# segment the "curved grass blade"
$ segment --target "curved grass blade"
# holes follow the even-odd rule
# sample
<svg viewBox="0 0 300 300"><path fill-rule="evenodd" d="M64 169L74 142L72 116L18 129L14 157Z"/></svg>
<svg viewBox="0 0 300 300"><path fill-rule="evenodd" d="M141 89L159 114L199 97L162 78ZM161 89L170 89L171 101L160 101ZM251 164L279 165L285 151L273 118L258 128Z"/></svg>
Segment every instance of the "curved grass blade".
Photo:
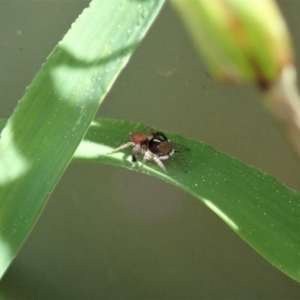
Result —
<svg viewBox="0 0 300 300"><path fill-rule="evenodd" d="M185 173L178 157L164 163L169 173L165 174L154 162L147 162L143 168L143 172L168 182L188 192L203 202L220 217L244 240L273 265L294 279L300 282L300 195L287 187L274 178L227 155L217 151L211 147L195 140L186 139L178 135L168 133L167 135L172 141L188 147L192 150L183 153L188 165L189 173ZM93 121L85 137L76 151L73 160L77 162L94 162L120 166L131 169L131 149L129 148L117 153L108 155L111 150L124 143L130 132L138 131L145 132L145 126L140 124L106 119L98 119Z"/></svg>
<svg viewBox="0 0 300 300"><path fill-rule="evenodd" d="M27 90L2 132L0 142L0 277L2 276L36 221L49 195L71 159L73 154L85 133L99 106L121 70L126 64L133 51L144 36L163 4L163 0L146 1L116 0L105 1L99 0L93 0L90 5L76 21L70 30L50 55Z"/></svg>

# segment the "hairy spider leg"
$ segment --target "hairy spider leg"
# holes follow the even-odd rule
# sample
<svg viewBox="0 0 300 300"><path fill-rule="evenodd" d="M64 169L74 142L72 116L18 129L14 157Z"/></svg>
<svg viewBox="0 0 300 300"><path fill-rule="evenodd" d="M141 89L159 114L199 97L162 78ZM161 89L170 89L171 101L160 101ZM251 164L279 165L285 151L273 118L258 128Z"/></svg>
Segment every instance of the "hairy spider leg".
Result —
<svg viewBox="0 0 300 300"><path fill-rule="evenodd" d="M157 166L158 165L167 175L168 173L164 165L160 159L158 158L160 157L152 153L148 150L149 151L146 151L143 157L141 169L142 170L144 165L147 160L156 162Z"/></svg>
<svg viewBox="0 0 300 300"><path fill-rule="evenodd" d="M140 149L141 149L142 145L143 144L139 143L135 145L132 151L132 162L135 164L137 160L137 154Z"/></svg>
<svg viewBox="0 0 300 300"><path fill-rule="evenodd" d="M112 154L129 147L133 147L132 154L132 169L135 166L137 158L136 157L137 153L140 149L141 147L141 143L136 144L133 142L127 142L127 143L120 146L109 153L107 154Z"/></svg>
<svg viewBox="0 0 300 300"><path fill-rule="evenodd" d="M181 163L185 172L188 173L188 170L186 160L183 155L179 149L182 148L188 151L189 150L191 149L185 146L176 144L178 145L175 146L174 144L175 148L175 153L177 153L179 157Z"/></svg>
<svg viewBox="0 0 300 300"><path fill-rule="evenodd" d="M154 131L153 129L149 129L151 130L151 135L152 133L153 138L155 138L161 141L168 141L168 138L164 135L165 134L159 131Z"/></svg>
<svg viewBox="0 0 300 300"><path fill-rule="evenodd" d="M127 142L127 143L122 145L110 152L107 154L112 154L117 152L123 149L127 148L131 146L133 146L136 144L132 142Z"/></svg>
<svg viewBox="0 0 300 300"><path fill-rule="evenodd" d="M183 155L179 150L175 150L175 153L179 154L178 155L183 168L186 173L188 172L186 161Z"/></svg>
<svg viewBox="0 0 300 300"><path fill-rule="evenodd" d="M175 143L173 143L174 147L174 148L182 150L180 149L182 149L186 151L189 151L190 149L190 148L181 144Z"/></svg>
<svg viewBox="0 0 300 300"><path fill-rule="evenodd" d="M153 159L162 170L163 168L163 170L167 175L168 173L164 165L161 160L160 160L158 156L154 156Z"/></svg>

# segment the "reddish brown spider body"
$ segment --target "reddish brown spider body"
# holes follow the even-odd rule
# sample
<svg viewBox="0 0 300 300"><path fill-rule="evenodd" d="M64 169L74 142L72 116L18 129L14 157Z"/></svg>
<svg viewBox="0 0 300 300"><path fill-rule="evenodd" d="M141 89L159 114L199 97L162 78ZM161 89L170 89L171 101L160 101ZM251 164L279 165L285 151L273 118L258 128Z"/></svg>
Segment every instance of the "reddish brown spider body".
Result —
<svg viewBox="0 0 300 300"><path fill-rule="evenodd" d="M182 155L168 139L162 132L156 131L151 130L151 134L149 135L143 133L137 132L131 133L130 136L131 141L127 143L122 145L111 152L111 154L131 146L133 147L132 154L132 161L134 166L137 160L137 153L140 151L143 155L143 164L148 160L156 162L158 166L162 169L167 173L167 171L162 161L170 159L174 154L176 152L178 152L183 163L184 159Z"/></svg>

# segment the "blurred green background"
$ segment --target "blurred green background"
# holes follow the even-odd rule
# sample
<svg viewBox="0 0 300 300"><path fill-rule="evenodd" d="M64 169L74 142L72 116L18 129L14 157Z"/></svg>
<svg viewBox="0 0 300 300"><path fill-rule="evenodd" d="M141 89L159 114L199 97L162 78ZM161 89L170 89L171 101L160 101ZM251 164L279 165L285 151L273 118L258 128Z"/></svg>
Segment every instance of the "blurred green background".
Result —
<svg viewBox="0 0 300 300"><path fill-rule="evenodd" d="M69 166L50 198L37 224L0 284L0 295L6 299L219 299L300 299L300 285L286 276L269 264L246 244L221 220L197 200L172 186L139 173L102 165L73 165ZM258 91L248 86L223 86L212 79L204 63L200 60L180 21L167 3L146 37L119 78L98 112L98 116L136 121L202 141L272 175L290 187L300 191L300 163L296 160L263 107ZM34 76L48 55L89 1L85 0L62 1L58 0L1 0L0 5L0 104L1 118L8 118ZM300 2L296 0L281 1L280 4L293 36L296 52L300 54Z"/></svg>

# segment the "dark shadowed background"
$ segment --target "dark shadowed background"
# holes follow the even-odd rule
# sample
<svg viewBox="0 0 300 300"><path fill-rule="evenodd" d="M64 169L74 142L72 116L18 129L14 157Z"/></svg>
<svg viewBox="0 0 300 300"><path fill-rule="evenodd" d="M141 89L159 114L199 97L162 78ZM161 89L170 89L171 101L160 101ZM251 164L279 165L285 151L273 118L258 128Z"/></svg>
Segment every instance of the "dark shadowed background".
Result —
<svg viewBox="0 0 300 300"><path fill-rule="evenodd" d="M139 173L102 165L74 164L69 166L50 198L37 224L0 284L0 294L7 299L15 300L24 299L36 300L45 299L266 299L300 299L300 288L298 284L273 267L249 247L221 220L205 206L190 195L160 181ZM300 191L300 164L296 160L263 107L258 91L248 86L223 86L212 79L206 67L198 57L180 21L167 3L150 31L115 84L98 112L98 116L131 120L200 140L247 163L273 175L290 187ZM0 118L8 118L42 63L82 10L88 6L89 0L35 0L0 0ZM281 0L280 4L293 36L296 52L300 54L300 2L296 0Z"/></svg>

